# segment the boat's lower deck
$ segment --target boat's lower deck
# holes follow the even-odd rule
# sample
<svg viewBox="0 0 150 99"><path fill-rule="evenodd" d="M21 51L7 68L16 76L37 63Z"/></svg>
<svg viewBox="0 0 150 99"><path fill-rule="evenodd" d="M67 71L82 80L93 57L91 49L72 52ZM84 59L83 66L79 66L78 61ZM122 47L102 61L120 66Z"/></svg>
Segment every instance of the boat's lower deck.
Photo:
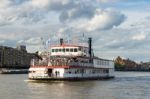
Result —
<svg viewBox="0 0 150 99"><path fill-rule="evenodd" d="M115 76L111 74L113 74L113 69L107 68L30 68L29 73L29 79L33 79L38 80L36 79L43 80L41 79L50 80L71 80L71 79L75 80L79 79L77 80L84 79L96 79L111 78Z"/></svg>

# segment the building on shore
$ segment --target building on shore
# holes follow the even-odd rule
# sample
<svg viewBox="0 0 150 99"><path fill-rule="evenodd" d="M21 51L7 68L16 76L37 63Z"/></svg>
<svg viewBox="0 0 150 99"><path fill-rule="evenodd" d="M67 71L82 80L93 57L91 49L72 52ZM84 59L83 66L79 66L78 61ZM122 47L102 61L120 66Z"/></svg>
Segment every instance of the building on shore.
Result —
<svg viewBox="0 0 150 99"><path fill-rule="evenodd" d="M138 63L132 60L128 59L124 59L119 56L115 59L114 63L115 61L115 70L124 71L150 71L150 62L144 62Z"/></svg>
<svg viewBox="0 0 150 99"><path fill-rule="evenodd" d="M128 71L132 71L136 70L139 64L138 64L132 60L128 59L124 59L119 56L115 59L115 69L117 70Z"/></svg>
<svg viewBox="0 0 150 99"><path fill-rule="evenodd" d="M140 70L145 71L150 71L150 62L141 62L138 67Z"/></svg>
<svg viewBox="0 0 150 99"><path fill-rule="evenodd" d="M26 49L26 46L22 45L18 46L15 48L10 47L6 46L0 46L0 66L1 70L3 68L8 69L6 68L11 69L28 69L30 66L30 62L32 58L39 57L34 53L28 53Z"/></svg>

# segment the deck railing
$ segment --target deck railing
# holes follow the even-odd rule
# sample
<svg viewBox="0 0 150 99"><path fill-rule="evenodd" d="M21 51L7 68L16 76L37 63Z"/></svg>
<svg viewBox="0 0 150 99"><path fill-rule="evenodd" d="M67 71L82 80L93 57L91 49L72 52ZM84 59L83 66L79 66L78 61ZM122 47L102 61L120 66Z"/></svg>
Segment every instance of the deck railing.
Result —
<svg viewBox="0 0 150 99"><path fill-rule="evenodd" d="M85 62L73 62L63 61L59 61L61 62L47 60L43 61L44 60L40 61L42 60L32 60L31 62L31 66L78 66L89 67L93 67L93 63Z"/></svg>

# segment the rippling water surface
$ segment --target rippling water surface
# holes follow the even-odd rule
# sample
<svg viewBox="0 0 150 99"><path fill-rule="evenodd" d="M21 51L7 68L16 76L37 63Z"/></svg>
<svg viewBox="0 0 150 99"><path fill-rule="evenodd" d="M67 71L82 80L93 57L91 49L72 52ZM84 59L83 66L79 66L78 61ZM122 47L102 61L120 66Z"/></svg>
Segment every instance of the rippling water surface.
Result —
<svg viewBox="0 0 150 99"><path fill-rule="evenodd" d="M10 75L0 75L0 99L150 99L150 72L116 72L116 78L114 79L108 80L104 80L84 81L79 81L73 82L66 81L52 82L31 82L27 81L27 74L20 74L14 75L16 74Z"/></svg>

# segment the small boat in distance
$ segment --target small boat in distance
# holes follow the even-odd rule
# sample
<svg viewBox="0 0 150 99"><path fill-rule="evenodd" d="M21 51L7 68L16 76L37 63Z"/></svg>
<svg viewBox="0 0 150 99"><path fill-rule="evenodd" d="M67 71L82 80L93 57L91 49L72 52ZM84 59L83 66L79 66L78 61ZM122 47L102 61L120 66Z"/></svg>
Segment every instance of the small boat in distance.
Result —
<svg viewBox="0 0 150 99"><path fill-rule="evenodd" d="M92 38L88 38L88 41L86 45L85 44L79 45L81 44L68 44L64 43L64 41L61 37L59 45L55 45L50 47L49 51L44 52L40 54L41 59L32 59L30 68L29 69L29 76L28 76L30 80L95 80L100 79L113 78L114 76L114 62L111 60L104 59L94 56L94 53L92 47Z"/></svg>

